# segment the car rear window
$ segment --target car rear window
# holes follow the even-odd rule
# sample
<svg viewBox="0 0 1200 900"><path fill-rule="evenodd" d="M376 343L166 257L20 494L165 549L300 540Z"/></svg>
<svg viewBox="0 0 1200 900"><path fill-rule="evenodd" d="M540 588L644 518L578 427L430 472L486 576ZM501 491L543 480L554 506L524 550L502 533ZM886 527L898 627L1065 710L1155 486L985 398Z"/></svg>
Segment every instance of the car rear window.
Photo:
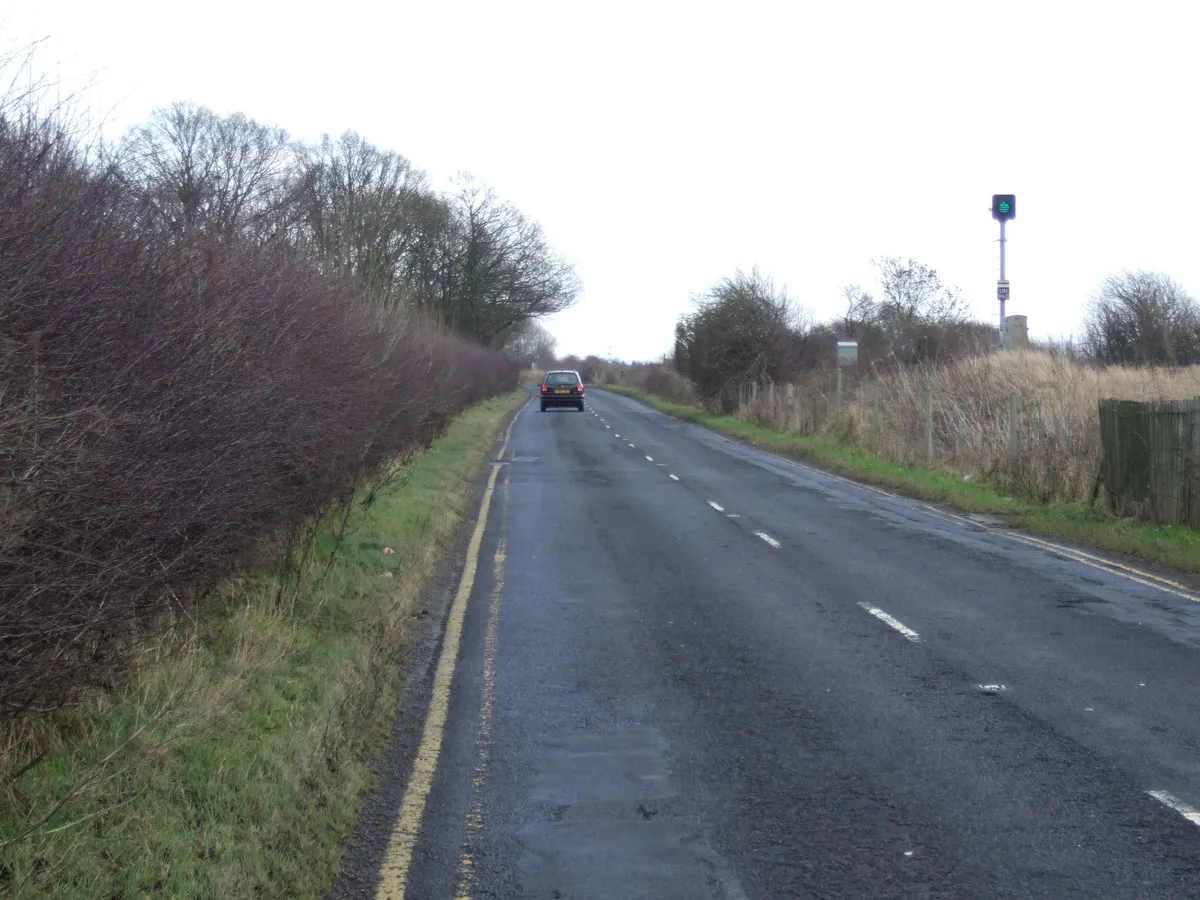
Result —
<svg viewBox="0 0 1200 900"><path fill-rule="evenodd" d="M546 380L549 385L574 385L578 383L574 373L566 372L548 373Z"/></svg>

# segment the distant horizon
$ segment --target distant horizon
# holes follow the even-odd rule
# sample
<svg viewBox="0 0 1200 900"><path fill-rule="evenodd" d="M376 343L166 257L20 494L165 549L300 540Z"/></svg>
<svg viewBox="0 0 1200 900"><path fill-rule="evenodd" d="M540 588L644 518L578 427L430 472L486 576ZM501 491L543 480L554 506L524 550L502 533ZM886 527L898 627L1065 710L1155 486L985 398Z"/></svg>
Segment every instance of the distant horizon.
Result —
<svg viewBox="0 0 1200 900"><path fill-rule="evenodd" d="M10 11L0 25L5 44L16 50L37 39L36 70L75 90L114 134L174 101L192 101L224 114L238 111L304 139L351 130L408 158L441 188L455 172L468 170L544 227L551 246L576 267L584 288L576 307L545 320L562 353L650 361L670 351L675 323L718 279L757 267L821 322L838 315L843 285L875 290L871 259L908 256L932 266L969 299L972 317L999 327L997 227L988 210L992 193L1014 192L1020 212L1008 229L1009 313L1027 315L1032 339L1078 337L1086 302L1108 274L1144 269L1165 273L1194 295L1200 292L1200 227L1191 214L1200 196L1192 153L1190 45L1200 11L1176 4L1090 5L1086 15L1025 1L1007 4L1001 16L947 2L809 7L747 1L734 11L674 3L579 5L527 2L499 5L466 0L376 8L349 2L335 21L279 16L270 9L216 0L199 19L136 0L103 6L71 0Z"/></svg>

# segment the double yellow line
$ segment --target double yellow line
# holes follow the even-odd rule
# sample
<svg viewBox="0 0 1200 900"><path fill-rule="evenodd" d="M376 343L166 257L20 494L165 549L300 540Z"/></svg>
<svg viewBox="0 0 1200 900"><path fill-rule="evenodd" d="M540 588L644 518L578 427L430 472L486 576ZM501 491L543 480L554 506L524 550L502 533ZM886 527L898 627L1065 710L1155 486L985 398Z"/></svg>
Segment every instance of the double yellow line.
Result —
<svg viewBox="0 0 1200 900"><path fill-rule="evenodd" d="M444 640L434 677L429 705L421 740L380 872L380 881L376 894L377 900L404 900L413 853L440 756L448 713L451 687L456 667L468 603L475 584L480 552L501 463L495 461L490 472L478 515L469 543L463 572L447 619ZM526 404L519 409L506 430L503 443L497 459L503 458L518 416L526 408Z"/></svg>
<svg viewBox="0 0 1200 900"><path fill-rule="evenodd" d="M1200 602L1200 597L1184 584L1120 562L1082 550L1039 538L1026 533L987 528L988 532L1002 535L1009 540L1029 546L1052 551L1079 563L1129 580L1193 602ZM963 524L979 527L979 523L966 517L945 511L928 504L922 504L923 508L937 516Z"/></svg>

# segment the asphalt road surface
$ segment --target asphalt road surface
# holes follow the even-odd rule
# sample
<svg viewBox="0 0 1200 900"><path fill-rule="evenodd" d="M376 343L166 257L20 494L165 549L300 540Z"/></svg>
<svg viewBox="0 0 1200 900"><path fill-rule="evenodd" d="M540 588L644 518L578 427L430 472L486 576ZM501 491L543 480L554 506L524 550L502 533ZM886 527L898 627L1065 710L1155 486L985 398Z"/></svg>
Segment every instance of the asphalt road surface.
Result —
<svg viewBox="0 0 1200 900"><path fill-rule="evenodd" d="M1200 898L1200 597L1178 577L1139 570L851 483L740 445L621 397L592 390L586 412L521 410L497 464L457 625L434 626L425 699L410 706L411 732L391 758L381 797L365 817L337 897L703 900L707 898ZM433 661L448 644L454 648L435 677Z"/></svg>

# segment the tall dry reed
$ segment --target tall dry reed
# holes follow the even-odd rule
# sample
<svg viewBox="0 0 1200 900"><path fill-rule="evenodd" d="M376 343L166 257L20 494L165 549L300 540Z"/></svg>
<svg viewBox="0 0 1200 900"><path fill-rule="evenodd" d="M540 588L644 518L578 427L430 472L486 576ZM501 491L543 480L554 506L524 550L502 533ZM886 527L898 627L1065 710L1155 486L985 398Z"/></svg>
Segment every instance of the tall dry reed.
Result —
<svg viewBox="0 0 1200 900"><path fill-rule="evenodd" d="M756 423L798 433L836 435L895 462L925 464L930 460L927 427L932 424L932 464L939 469L999 481L1043 500L1083 501L1090 496L1101 461L1098 405L1101 398L1140 400L1178 400L1200 396L1200 368L1102 368L1035 350L973 357L947 365L912 367L845 385L839 406L834 380L825 376L799 386L759 387L740 404L739 415Z"/></svg>

